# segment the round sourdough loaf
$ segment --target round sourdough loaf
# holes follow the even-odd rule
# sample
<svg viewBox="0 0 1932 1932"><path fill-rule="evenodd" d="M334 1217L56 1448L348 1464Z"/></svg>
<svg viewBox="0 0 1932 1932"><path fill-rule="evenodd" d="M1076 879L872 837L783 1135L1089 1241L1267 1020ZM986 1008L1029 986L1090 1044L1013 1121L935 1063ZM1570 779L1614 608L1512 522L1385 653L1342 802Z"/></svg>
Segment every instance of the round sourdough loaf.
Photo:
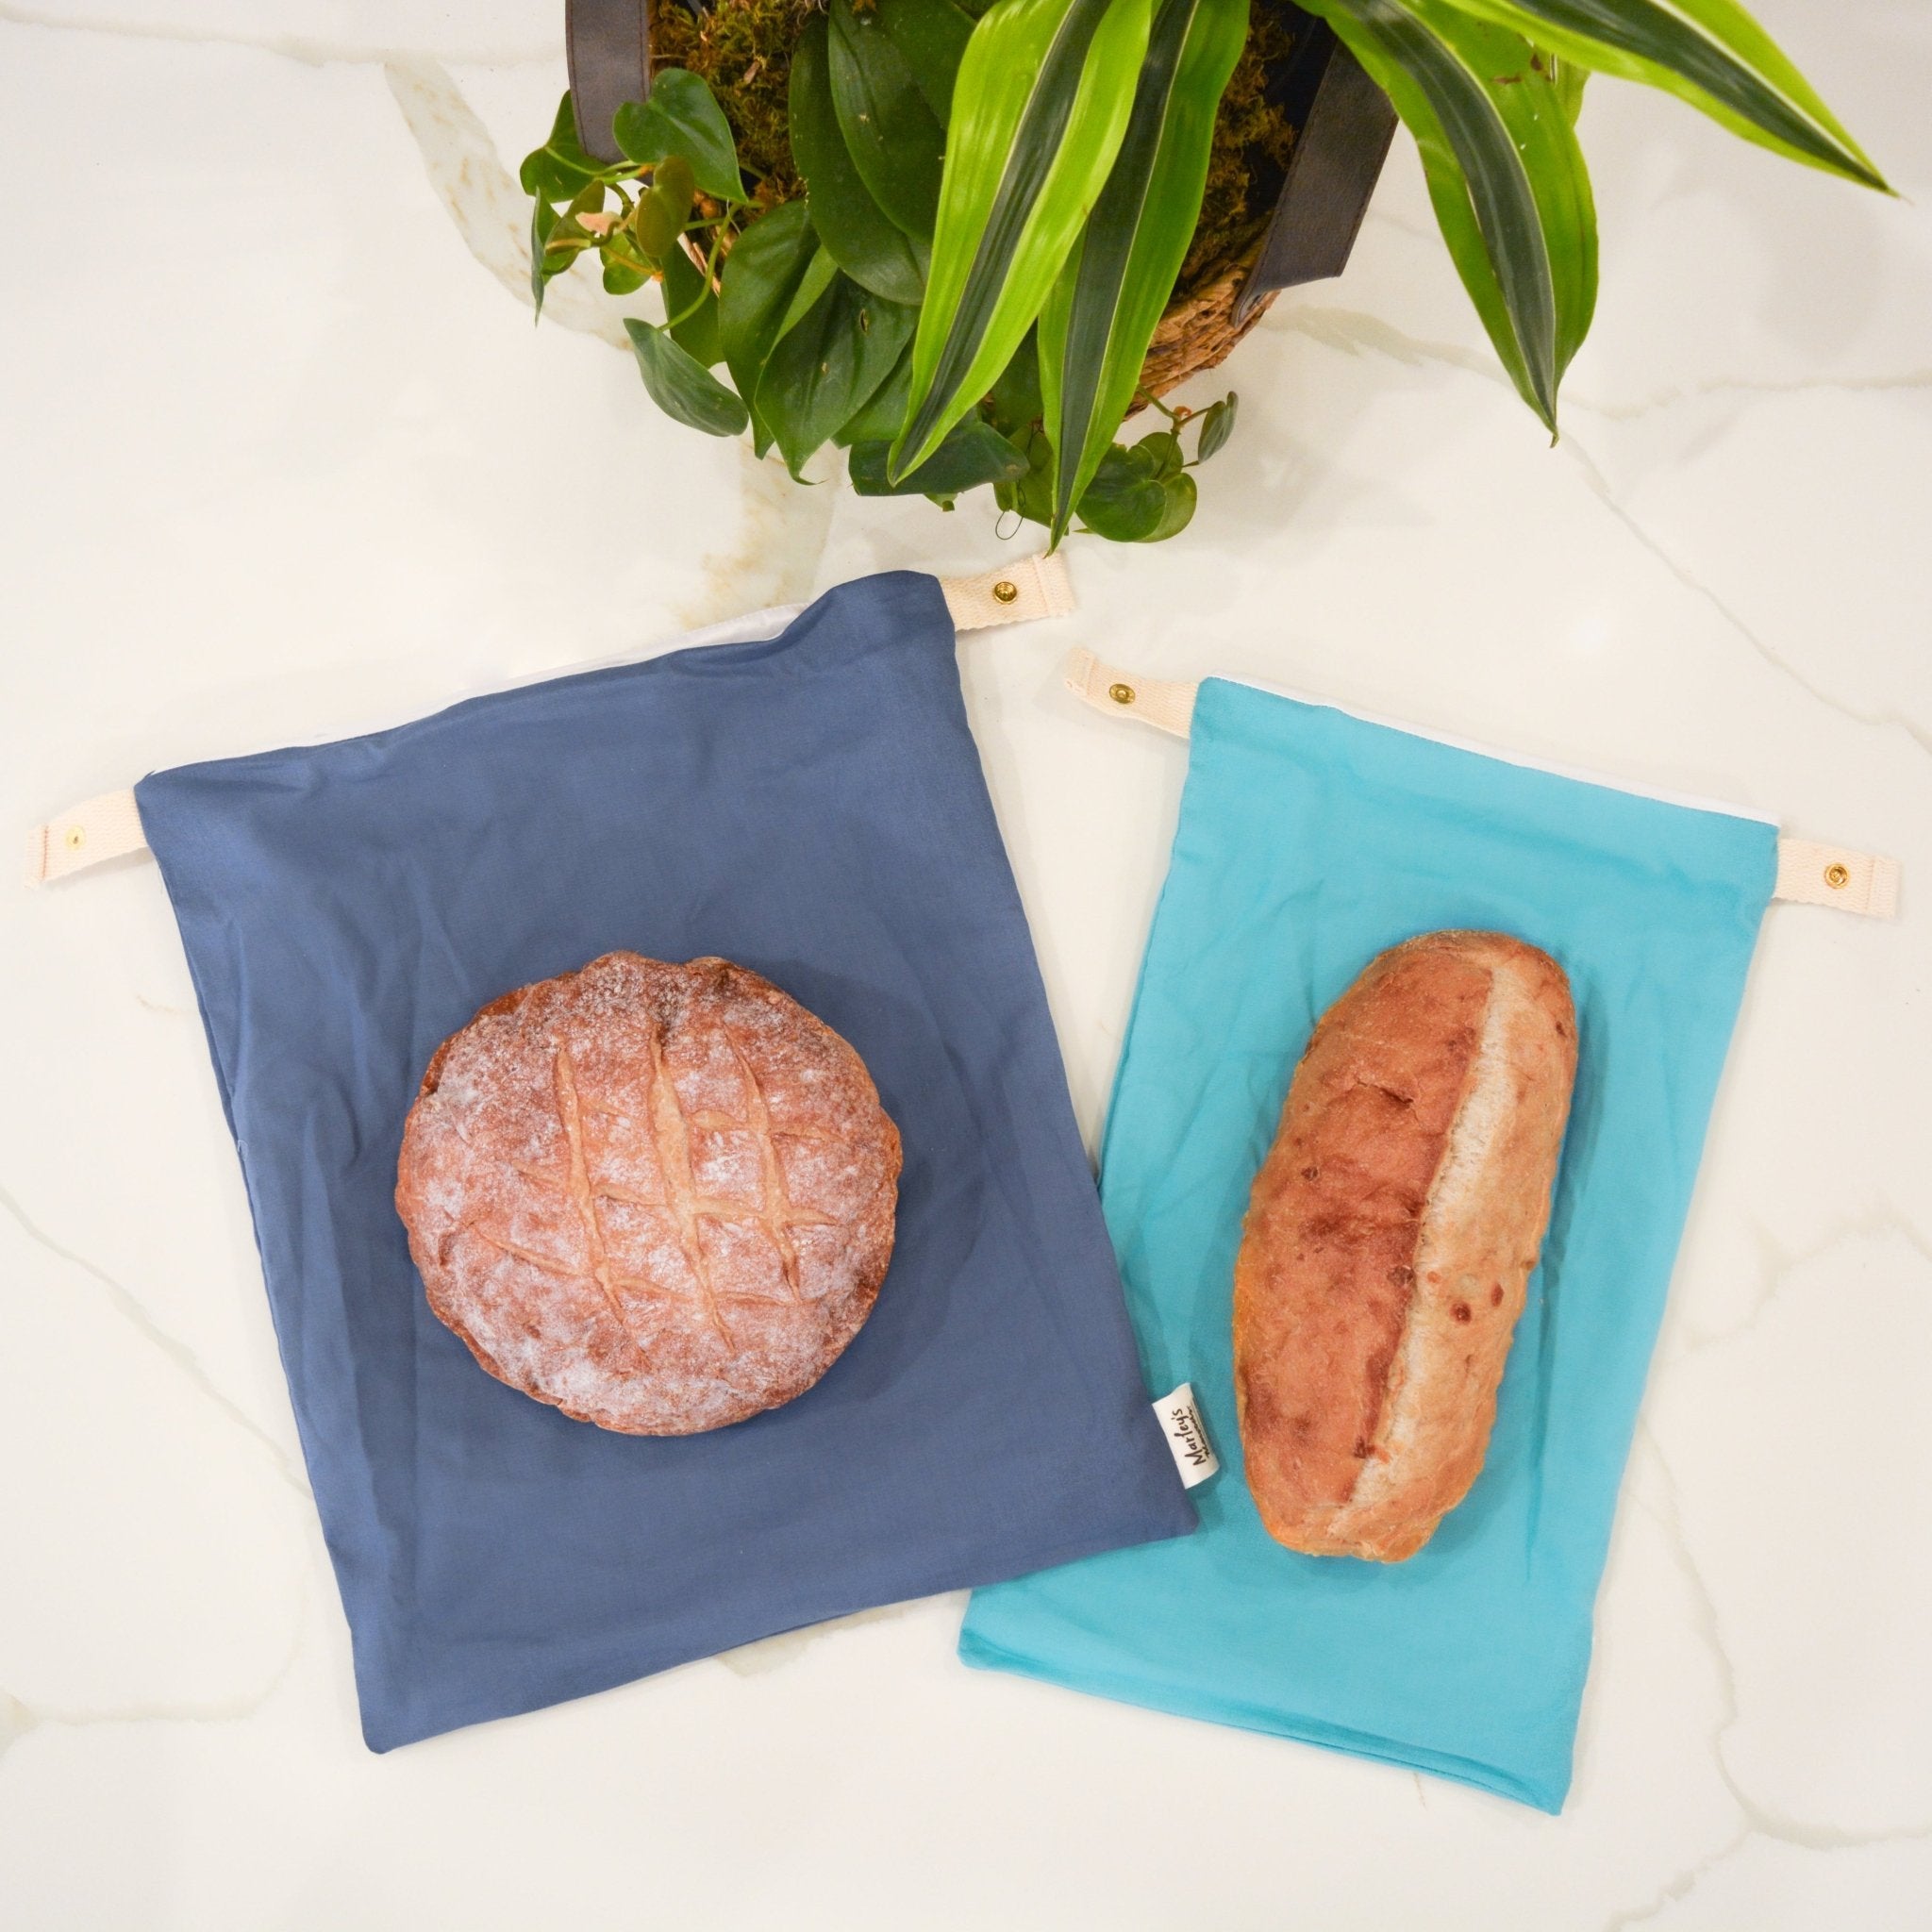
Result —
<svg viewBox="0 0 1932 1932"><path fill-rule="evenodd" d="M493 1376L578 1419L625 1434L681 1435L720 1427L791 1400L818 1381L869 1317L892 1252L900 1141L860 1058L843 1039L759 975L718 958L675 965L619 952L492 1001L433 1055L406 1124L395 1197L431 1307Z"/></svg>

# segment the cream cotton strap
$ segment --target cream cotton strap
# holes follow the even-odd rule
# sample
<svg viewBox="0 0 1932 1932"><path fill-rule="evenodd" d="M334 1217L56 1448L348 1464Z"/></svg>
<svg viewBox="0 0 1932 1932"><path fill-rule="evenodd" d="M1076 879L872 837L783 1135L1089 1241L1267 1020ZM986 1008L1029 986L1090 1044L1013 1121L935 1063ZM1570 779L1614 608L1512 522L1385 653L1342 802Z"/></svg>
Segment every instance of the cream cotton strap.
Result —
<svg viewBox="0 0 1932 1932"><path fill-rule="evenodd" d="M31 831L27 842L26 883L37 886L112 858L147 849L133 791L124 790L89 799Z"/></svg>
<svg viewBox="0 0 1932 1932"><path fill-rule="evenodd" d="M1071 614L1075 606L1064 559L1060 554L1041 554L970 576L939 579L957 631Z"/></svg>
<svg viewBox="0 0 1932 1932"><path fill-rule="evenodd" d="M1896 916L1900 868L1896 859L1819 842L1781 837L1778 842L1778 862L1774 899L1824 906L1870 917L1890 920Z"/></svg>
<svg viewBox="0 0 1932 1932"><path fill-rule="evenodd" d="M1777 870L1774 900L1823 906L1863 916L1889 920L1896 917L1900 871L1896 859L1848 848L1780 836L1777 842ZM1145 678L1102 662L1090 651L1075 648L1066 658L1063 671L1066 687L1095 708L1114 716L1137 718L1177 736L1189 737L1198 684Z"/></svg>
<svg viewBox="0 0 1932 1932"><path fill-rule="evenodd" d="M1066 658L1062 672L1067 688L1100 710L1118 716L1134 717L1184 739L1189 735L1198 684L1143 678L1103 663L1090 651L1075 648Z"/></svg>

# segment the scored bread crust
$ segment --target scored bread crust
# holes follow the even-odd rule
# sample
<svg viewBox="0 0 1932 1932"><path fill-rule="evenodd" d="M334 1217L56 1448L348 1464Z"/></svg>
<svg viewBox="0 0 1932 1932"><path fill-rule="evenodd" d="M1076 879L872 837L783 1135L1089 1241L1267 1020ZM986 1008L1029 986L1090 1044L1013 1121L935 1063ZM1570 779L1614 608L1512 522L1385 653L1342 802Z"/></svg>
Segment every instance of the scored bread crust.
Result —
<svg viewBox="0 0 1932 1932"><path fill-rule="evenodd" d="M871 1313L892 1251L900 1140L858 1056L842 1038L761 976L717 958L673 965L621 952L492 1000L432 1056L405 1128L395 1199L432 1308L493 1376L577 1419L623 1433L674 1435L716 1428L792 1399L820 1379Z"/></svg>
<svg viewBox="0 0 1932 1932"><path fill-rule="evenodd" d="M1506 934L1453 931L1425 934L1380 954L1320 1020L1293 1079L1275 1139L1254 1184L1236 1265L1234 1324L1236 1393L1248 1484L1268 1534L1296 1551L1398 1561L1415 1553L1470 1489L1484 1460L1505 1363L1546 1226L1576 1064L1576 1021L1567 976L1545 953Z"/></svg>

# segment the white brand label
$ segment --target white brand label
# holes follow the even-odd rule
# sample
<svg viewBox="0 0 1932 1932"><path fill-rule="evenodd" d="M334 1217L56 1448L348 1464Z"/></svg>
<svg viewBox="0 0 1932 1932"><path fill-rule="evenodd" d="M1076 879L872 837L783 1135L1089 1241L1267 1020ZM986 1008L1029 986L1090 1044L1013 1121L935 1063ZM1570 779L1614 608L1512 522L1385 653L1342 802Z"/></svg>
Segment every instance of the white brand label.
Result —
<svg viewBox="0 0 1932 1932"><path fill-rule="evenodd" d="M1221 1466L1211 1446L1190 1383L1184 1383L1154 1405L1184 1485L1191 1489L1217 1474Z"/></svg>

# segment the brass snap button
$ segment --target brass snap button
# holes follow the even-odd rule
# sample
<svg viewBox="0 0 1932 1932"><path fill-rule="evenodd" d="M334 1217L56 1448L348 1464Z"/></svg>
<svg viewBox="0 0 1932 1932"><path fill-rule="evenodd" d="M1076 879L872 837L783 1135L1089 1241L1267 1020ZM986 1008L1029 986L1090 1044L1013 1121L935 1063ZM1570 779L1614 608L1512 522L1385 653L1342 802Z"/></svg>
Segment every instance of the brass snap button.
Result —
<svg viewBox="0 0 1932 1932"><path fill-rule="evenodd" d="M1005 579L995 582L991 588L991 594L996 601L1003 605L1009 605L1016 601L1020 593L1018 587L1013 581Z"/></svg>
<svg viewBox="0 0 1932 1932"><path fill-rule="evenodd" d="M1850 878L1849 869L1841 862L1834 862L1824 867L1824 877L1828 887L1834 890L1840 890L1848 885Z"/></svg>
<svg viewBox="0 0 1932 1932"><path fill-rule="evenodd" d="M1136 691L1131 685L1122 682L1118 682L1111 685L1108 690L1108 695L1112 701L1121 706L1129 706L1135 701Z"/></svg>
<svg viewBox="0 0 1932 1932"><path fill-rule="evenodd" d="M64 836L64 841L69 851L78 851L85 845L87 839L87 831L83 825L74 824L69 827Z"/></svg>

